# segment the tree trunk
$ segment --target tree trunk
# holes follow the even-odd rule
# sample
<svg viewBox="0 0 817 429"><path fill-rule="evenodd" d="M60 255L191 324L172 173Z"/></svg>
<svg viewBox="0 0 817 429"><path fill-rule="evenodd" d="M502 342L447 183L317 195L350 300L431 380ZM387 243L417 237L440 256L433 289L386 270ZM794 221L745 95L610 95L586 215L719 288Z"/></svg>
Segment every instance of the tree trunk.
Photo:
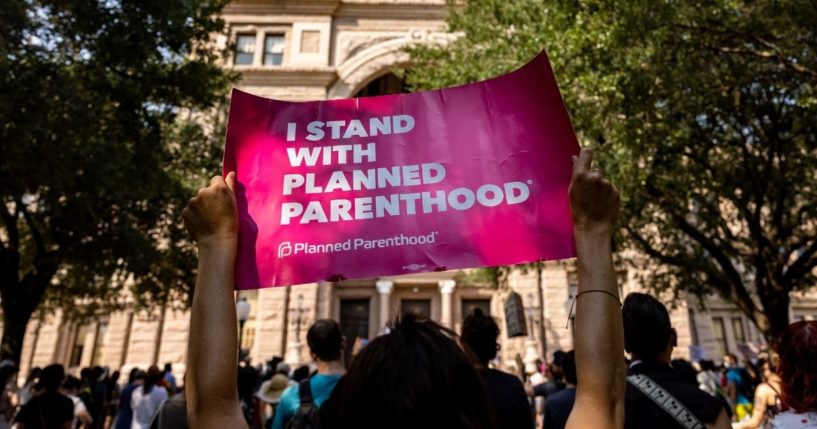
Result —
<svg viewBox="0 0 817 429"><path fill-rule="evenodd" d="M789 311L790 297L784 288L772 287L768 284L758 289L758 294L763 307L762 316L758 317L757 322L758 327L763 334L768 344L773 345L789 324Z"/></svg>
<svg viewBox="0 0 817 429"><path fill-rule="evenodd" d="M32 314L32 312L20 311L19 307L9 306L4 305L3 334L0 344L0 356L3 359L10 359L19 365L21 357L26 330Z"/></svg>

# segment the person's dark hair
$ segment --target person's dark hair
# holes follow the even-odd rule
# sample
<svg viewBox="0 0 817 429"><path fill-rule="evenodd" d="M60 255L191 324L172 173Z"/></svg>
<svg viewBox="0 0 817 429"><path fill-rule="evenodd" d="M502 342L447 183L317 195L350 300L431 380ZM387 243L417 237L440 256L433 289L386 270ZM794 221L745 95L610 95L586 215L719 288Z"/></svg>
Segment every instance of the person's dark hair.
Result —
<svg viewBox="0 0 817 429"><path fill-rule="evenodd" d="M292 376L292 380L296 382L299 382L309 377L310 373L310 369L308 366L304 365L299 367L295 369Z"/></svg>
<svg viewBox="0 0 817 429"><path fill-rule="evenodd" d="M92 383L96 383L101 381L100 379L105 372L103 368L99 366L96 366L91 369L90 374L90 382Z"/></svg>
<svg viewBox="0 0 817 429"><path fill-rule="evenodd" d="M152 365L148 370L144 378L143 390L144 394L148 394L152 391L153 387L160 383L163 377L162 373L156 365Z"/></svg>
<svg viewBox="0 0 817 429"><path fill-rule="evenodd" d="M564 381L573 385L577 385L577 373L575 355L575 350L570 350L572 351L567 352L562 362L562 366Z"/></svg>
<svg viewBox="0 0 817 429"><path fill-rule="evenodd" d="M53 364L44 368L41 373L39 380L38 387L43 390L50 391L55 391L59 389L65 376L64 366L57 364Z"/></svg>
<svg viewBox="0 0 817 429"><path fill-rule="evenodd" d="M164 370L163 370L165 374L168 373L172 373L172 364L170 363L165 363L164 368Z"/></svg>
<svg viewBox="0 0 817 429"><path fill-rule="evenodd" d="M63 390L65 390L80 389L82 384L81 380L73 376L68 375L65 379L62 385Z"/></svg>
<svg viewBox="0 0 817 429"><path fill-rule="evenodd" d="M690 362L684 359L675 359L670 362L673 369L678 376L686 382L694 386L698 386L697 377L697 372Z"/></svg>
<svg viewBox="0 0 817 429"><path fill-rule="evenodd" d="M782 387L781 398L785 404L799 413L817 410L817 321L801 321L790 324L781 336L777 346L777 352L779 356L779 374L782 380Z"/></svg>
<svg viewBox="0 0 817 429"><path fill-rule="evenodd" d="M131 370L128 377L128 384L131 384L135 382L137 374L140 372L139 368L135 367L131 369Z"/></svg>
<svg viewBox="0 0 817 429"><path fill-rule="evenodd" d="M484 314L481 309L477 308L469 315L464 320L462 327L461 339L474 353L480 362L485 365L497 355L497 338L500 332L497 324L493 318Z"/></svg>
<svg viewBox="0 0 817 429"><path fill-rule="evenodd" d="M0 368L0 390L4 389L6 385L13 376L18 373L18 368L12 364L4 365Z"/></svg>
<svg viewBox="0 0 817 429"><path fill-rule="evenodd" d="M475 429L489 429L495 426L486 391L472 361L456 342L454 333L430 320L418 320L416 315L406 314L392 325L391 333L375 338L359 353L323 408L321 414L331 428L357 428L362 429L387 427L391 429L426 428Z"/></svg>
<svg viewBox="0 0 817 429"><path fill-rule="evenodd" d="M42 368L38 367L33 367L29 372L28 376L26 380L25 384L33 383L40 375L42 370Z"/></svg>
<svg viewBox="0 0 817 429"><path fill-rule="evenodd" d="M665 306L652 296L641 293L630 293L624 301L622 309L625 350L632 354L636 354L639 358L648 360L657 358L667 347L671 339L672 329L668 312Z"/></svg>
<svg viewBox="0 0 817 429"><path fill-rule="evenodd" d="M245 365L237 367L237 384L239 397L247 401L250 401L257 388L260 375L257 369L250 365Z"/></svg>
<svg viewBox="0 0 817 429"><path fill-rule="evenodd" d="M120 371L117 370L112 373L109 379L111 382L115 384L119 379L121 376L121 375Z"/></svg>
<svg viewBox="0 0 817 429"><path fill-rule="evenodd" d="M716 368L714 362L711 360L701 360L699 363L702 372L703 371L710 371L710 370L714 371Z"/></svg>
<svg viewBox="0 0 817 429"><path fill-rule="evenodd" d="M79 377L81 380L86 382L89 381L91 370L91 369L87 367L80 369L80 377Z"/></svg>
<svg viewBox="0 0 817 429"><path fill-rule="evenodd" d="M559 350L553 352L551 364L561 367L564 360L566 356L566 352Z"/></svg>
<svg viewBox="0 0 817 429"><path fill-rule="evenodd" d="M307 333L307 342L311 352L319 359L323 361L335 361L340 359L343 349L343 335L340 325L335 321L331 319L322 319L315 322L309 329Z"/></svg>

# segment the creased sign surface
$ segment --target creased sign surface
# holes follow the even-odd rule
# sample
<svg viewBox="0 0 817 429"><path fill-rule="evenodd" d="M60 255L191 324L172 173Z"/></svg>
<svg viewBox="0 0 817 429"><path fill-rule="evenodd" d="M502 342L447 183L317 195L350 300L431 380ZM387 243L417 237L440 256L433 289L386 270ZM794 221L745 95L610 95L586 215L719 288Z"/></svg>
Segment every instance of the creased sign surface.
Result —
<svg viewBox="0 0 817 429"><path fill-rule="evenodd" d="M572 257L575 253L567 194L571 171L571 158L579 148L545 53L515 72L473 84L419 93L311 102L290 102L261 98L234 89L232 96L223 171L237 171L240 228L235 287L245 289L313 282L518 263Z"/></svg>

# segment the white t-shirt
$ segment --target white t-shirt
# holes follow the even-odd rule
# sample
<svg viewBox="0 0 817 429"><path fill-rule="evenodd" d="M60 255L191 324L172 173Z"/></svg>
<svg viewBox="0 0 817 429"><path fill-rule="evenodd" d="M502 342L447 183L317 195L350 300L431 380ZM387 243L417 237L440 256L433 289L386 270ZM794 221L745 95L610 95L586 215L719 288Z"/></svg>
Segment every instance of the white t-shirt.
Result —
<svg viewBox="0 0 817 429"><path fill-rule="evenodd" d="M817 412L797 413L791 411L787 411L777 415L772 422L773 428L778 429L817 429Z"/></svg>
<svg viewBox="0 0 817 429"><path fill-rule="evenodd" d="M73 428L77 427L78 415L83 412L87 411L86 407L82 400L76 396L66 394L67 397L73 401L74 407L74 418L71 427Z"/></svg>
<svg viewBox="0 0 817 429"><path fill-rule="evenodd" d="M152 418L159 407L168 397L167 391L162 386L153 386L149 394L145 395L143 385L133 390L131 401L131 407L133 411L133 417L131 429L148 429Z"/></svg>

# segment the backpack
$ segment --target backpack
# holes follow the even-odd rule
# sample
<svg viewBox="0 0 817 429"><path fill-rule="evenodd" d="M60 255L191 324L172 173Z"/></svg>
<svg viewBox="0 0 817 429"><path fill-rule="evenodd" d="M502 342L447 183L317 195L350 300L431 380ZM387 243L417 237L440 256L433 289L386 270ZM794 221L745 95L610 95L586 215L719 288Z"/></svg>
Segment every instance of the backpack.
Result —
<svg viewBox="0 0 817 429"><path fill-rule="evenodd" d="M321 429L322 425L320 419L319 410L314 402L310 384L310 379L308 378L299 382L299 394L300 404L298 409L293 417L284 428L288 429Z"/></svg>

